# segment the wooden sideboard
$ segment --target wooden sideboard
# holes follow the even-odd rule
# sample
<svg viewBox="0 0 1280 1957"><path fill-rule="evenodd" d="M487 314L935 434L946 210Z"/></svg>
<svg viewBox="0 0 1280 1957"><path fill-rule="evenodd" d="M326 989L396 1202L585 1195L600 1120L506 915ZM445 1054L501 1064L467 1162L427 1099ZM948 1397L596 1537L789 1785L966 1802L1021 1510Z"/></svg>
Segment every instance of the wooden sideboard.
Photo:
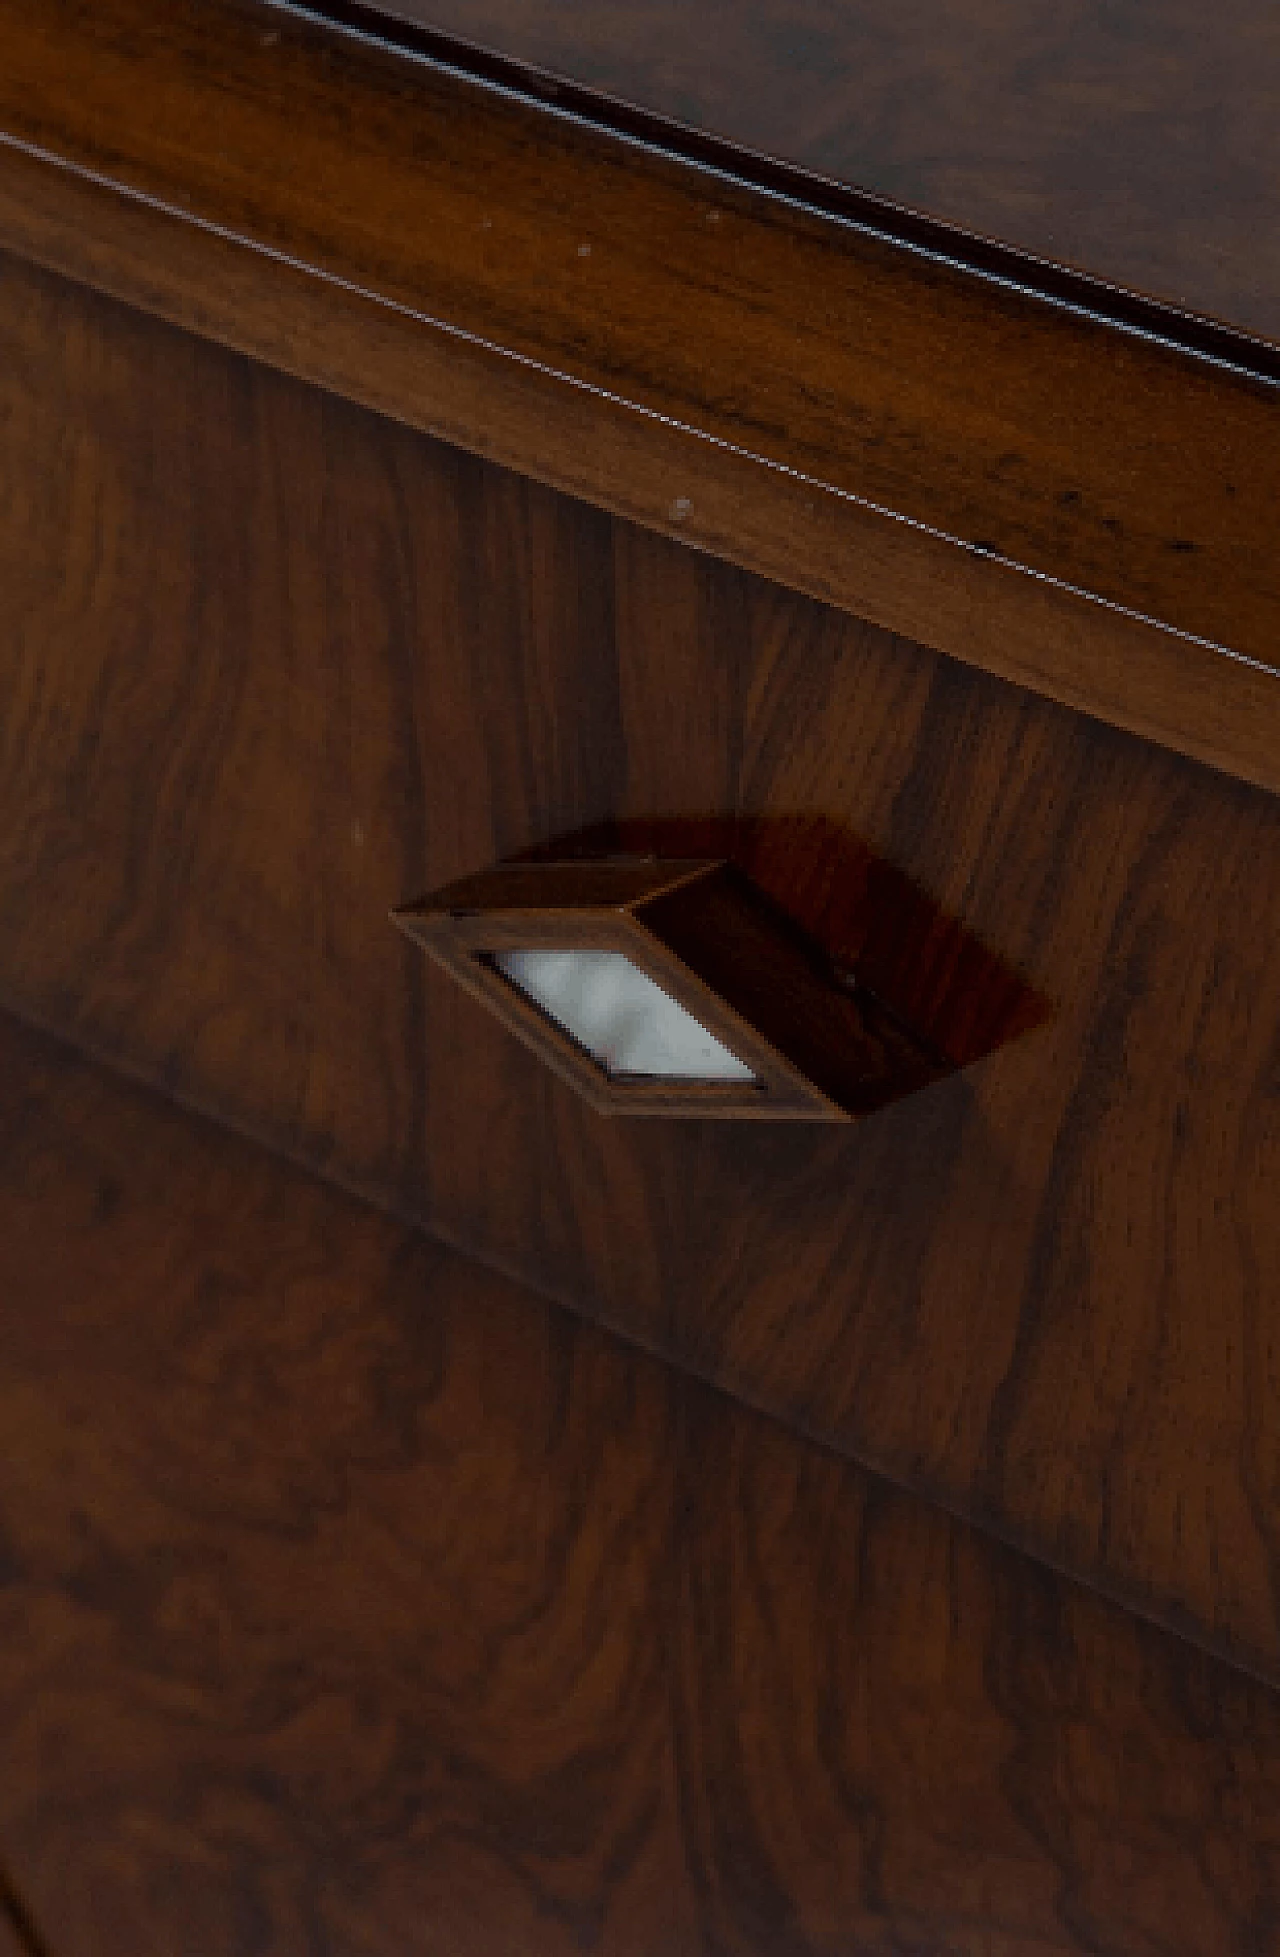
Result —
<svg viewBox="0 0 1280 1957"><path fill-rule="evenodd" d="M934 193L902 77L924 40L858 68L871 9L812 43L813 8L739 7L718 84L671 8L412 7L297 9L248 0L0 0L0 1422L0 1863L19 1947L65 1957L614 1952L1251 1957L1280 1947L1280 1205L1280 590L1273 547L1280 343L1263 228L1234 139L1213 150L1224 253L1141 172L1052 259L1044 186L1076 182L1024 133L1107 52L1083 40L1031 75L984 175L959 40L946 38L952 176ZM729 861L821 956L902 1014L943 1076L855 1125L605 1119L396 931L392 910L505 859L606 851ZM762 80L764 46L821 47L850 82L840 120L816 81L786 136ZM1188 24L1176 8L1162 125L1194 125ZM1146 101L1116 53L1114 99Z"/></svg>

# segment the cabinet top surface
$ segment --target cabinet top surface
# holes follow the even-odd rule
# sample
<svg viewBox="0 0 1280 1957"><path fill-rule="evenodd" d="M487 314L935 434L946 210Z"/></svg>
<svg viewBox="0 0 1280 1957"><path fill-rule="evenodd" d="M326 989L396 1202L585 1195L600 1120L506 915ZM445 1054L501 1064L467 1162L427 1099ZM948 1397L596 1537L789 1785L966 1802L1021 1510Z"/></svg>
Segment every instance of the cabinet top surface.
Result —
<svg viewBox="0 0 1280 1957"><path fill-rule="evenodd" d="M823 177L1275 341L1280 334L1280 10L1246 0L1071 0L1054 8L1034 0L574 0L381 0L381 12L442 31Z"/></svg>

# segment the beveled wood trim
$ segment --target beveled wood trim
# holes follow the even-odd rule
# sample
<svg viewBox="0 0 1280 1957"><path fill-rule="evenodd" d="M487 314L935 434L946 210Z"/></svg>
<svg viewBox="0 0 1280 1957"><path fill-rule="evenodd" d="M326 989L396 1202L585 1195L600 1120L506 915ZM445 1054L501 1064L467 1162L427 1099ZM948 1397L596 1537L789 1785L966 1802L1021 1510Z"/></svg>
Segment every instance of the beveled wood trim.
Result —
<svg viewBox="0 0 1280 1957"><path fill-rule="evenodd" d="M41 263L499 461L1267 787L1280 787L1280 595L1270 533L1280 482L1274 385L809 211L433 65L262 5L55 0L35 13L23 0L0 0L0 242Z"/></svg>
<svg viewBox="0 0 1280 1957"><path fill-rule="evenodd" d="M511 31L497 26L490 9L483 43L455 24L430 24L403 4L382 4L382 0L274 0L292 12L346 28L567 113L591 125L719 173L885 239L948 261L959 269L1021 289L1263 377L1280 381L1280 343L1226 310L1192 311L1149 284L1122 285L1077 261L1069 263L970 224L954 214L945 219L865 186L734 138L705 122L680 119L575 77L568 66L544 67L535 58L513 51L518 3L508 18ZM431 15L448 17L449 8L420 0ZM787 0L780 0L779 24L785 19Z"/></svg>

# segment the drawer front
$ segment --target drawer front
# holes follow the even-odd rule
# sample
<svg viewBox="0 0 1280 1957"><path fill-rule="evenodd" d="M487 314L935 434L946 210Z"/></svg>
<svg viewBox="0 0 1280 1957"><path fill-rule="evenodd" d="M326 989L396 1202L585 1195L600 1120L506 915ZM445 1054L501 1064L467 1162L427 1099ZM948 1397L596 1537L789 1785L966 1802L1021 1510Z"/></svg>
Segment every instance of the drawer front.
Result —
<svg viewBox="0 0 1280 1957"><path fill-rule="evenodd" d="M1 1913L10 1877L37 1925L26 1957L490 1957L1099 1957L1260 1957L1272 1951L1280 1885L1280 1700L1274 1692L479 1267L1 1017L0 1432L19 1439L0 1469Z"/></svg>
<svg viewBox="0 0 1280 1957"><path fill-rule="evenodd" d="M1279 1410L1276 1380L1280 807L1267 795L613 519L11 263L0 278L0 998L444 1234L846 1452L1280 1677L1274 1573ZM899 997L964 1067L954 1077L850 1129L603 1121L406 945L387 920L390 907L504 855L609 821L733 855L832 952Z"/></svg>

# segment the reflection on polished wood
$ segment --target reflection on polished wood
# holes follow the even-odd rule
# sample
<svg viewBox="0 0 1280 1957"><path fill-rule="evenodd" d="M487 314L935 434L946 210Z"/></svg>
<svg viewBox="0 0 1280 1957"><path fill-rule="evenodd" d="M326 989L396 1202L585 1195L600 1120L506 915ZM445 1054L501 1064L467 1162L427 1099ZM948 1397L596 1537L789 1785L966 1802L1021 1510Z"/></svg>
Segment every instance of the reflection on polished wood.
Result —
<svg viewBox="0 0 1280 1957"><path fill-rule="evenodd" d="M1205 1957L1266 1950L1280 1914L1280 1697L229 1135L6 1023L0 1026L0 1420L8 1443L0 1467L0 1846L58 1957L417 1957L580 1954L874 1957L909 1949L960 1957L1054 1957L1114 1950Z"/></svg>

